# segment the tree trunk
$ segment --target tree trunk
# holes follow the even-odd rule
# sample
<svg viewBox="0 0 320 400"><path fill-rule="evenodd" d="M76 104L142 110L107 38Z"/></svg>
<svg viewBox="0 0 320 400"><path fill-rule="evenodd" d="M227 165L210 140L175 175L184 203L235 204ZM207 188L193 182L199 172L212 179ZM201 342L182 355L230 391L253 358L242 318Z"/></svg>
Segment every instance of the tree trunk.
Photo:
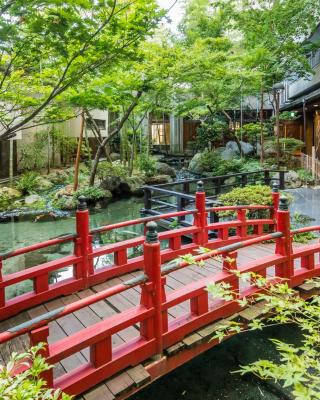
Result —
<svg viewBox="0 0 320 400"><path fill-rule="evenodd" d="M123 116L122 117L117 126L110 134L110 135L103 139L97 150L95 157L93 161L91 171L89 185L92 186L94 185L95 177L96 175L99 162L101 156L104 148L107 143L114 137L119 133L123 126L130 116L131 113L138 104L138 102L143 93L142 91L138 91L134 99Z"/></svg>
<svg viewBox="0 0 320 400"><path fill-rule="evenodd" d="M261 150L260 163L263 164L264 162L264 117L263 113L264 103L264 98L263 85L261 80L261 99L260 118L261 136Z"/></svg>
<svg viewBox="0 0 320 400"><path fill-rule="evenodd" d="M85 121L84 114L84 110L81 115L81 126L80 133L77 150L77 154L75 164L74 183L73 190L74 188L74 192L77 191L78 187L79 166L80 162L81 154L81 150L83 138L84 128L84 119Z"/></svg>
<svg viewBox="0 0 320 400"><path fill-rule="evenodd" d="M101 136L101 131L97 124L93 118L89 110L85 108L85 112L90 122L92 131L94 135L97 140L99 145L102 143L103 139L102 134ZM107 146L104 146L103 150L104 150L106 157L110 163L111 162L112 162L109 151L108 152Z"/></svg>
<svg viewBox="0 0 320 400"><path fill-rule="evenodd" d="M241 144L236 134L233 128L233 131L232 129L234 139L238 147L240 156L242 155L242 149ZM228 113L224 110L222 110L223 113L227 118L232 125L232 119Z"/></svg>

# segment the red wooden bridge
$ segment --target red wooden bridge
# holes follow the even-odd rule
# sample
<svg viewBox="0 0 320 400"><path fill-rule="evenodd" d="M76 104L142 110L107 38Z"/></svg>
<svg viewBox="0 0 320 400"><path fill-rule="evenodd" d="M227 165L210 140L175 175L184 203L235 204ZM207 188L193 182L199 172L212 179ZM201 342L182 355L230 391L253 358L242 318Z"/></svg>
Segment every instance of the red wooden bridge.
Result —
<svg viewBox="0 0 320 400"><path fill-rule="evenodd" d="M291 287L301 285L307 279L320 275L320 265L316 257L320 252L320 244L316 243L292 248L292 236L300 232L320 230L319 226L290 231L290 216L286 199L279 199L278 189L273 190L273 206L242 206L206 208L206 197L200 182L196 194L196 209L129 221L90 230L89 215L84 198L80 200L76 220L76 233L18 249L0 256L0 361L5 363L12 351L21 351L33 344L41 342L47 343L44 355L55 368L43 374L48 385L88 400L99 399L124 399L174 369L215 345L218 341L210 340L222 318L248 318L248 310L242 309L236 299L256 293L259 289L252 283L243 283L229 270L236 268L242 272L253 271L272 280L278 277L287 279ZM69 242L75 243L73 254L11 274L1 275L2 266L7 259L48 247ZM139 224L145 225L145 236L92 248L93 235ZM212 300L206 290L208 283L230 282L236 294L233 301ZM193 222L191 226L158 233L155 220L191 215ZM33 291L8 299L6 295L7 288L28 280L33 280ZM189 253L196 254L200 247L211 249L210 253L195 255L197 261L204 260L203 267L188 264L178 257ZM71 265L73 277L50 284L50 273ZM230 221L208 223L208 213L231 211L235 217ZM113 265L96 268L95 260L106 255L114 255ZM143 254L128 258L128 250L143 245ZM252 315L260 308L257 304L250 311ZM230 265L230 258L237 260ZM212 257L221 255L221 260ZM271 239L273 243L263 244Z"/></svg>

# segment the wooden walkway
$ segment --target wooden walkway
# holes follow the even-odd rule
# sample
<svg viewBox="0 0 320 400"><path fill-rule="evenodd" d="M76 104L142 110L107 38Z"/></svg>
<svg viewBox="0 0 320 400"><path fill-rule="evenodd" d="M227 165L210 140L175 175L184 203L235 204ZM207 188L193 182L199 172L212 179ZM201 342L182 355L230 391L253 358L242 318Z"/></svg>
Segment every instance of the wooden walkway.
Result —
<svg viewBox="0 0 320 400"><path fill-rule="evenodd" d="M137 287L94 304L50 323L50 330L49 343L53 343L115 314L127 310L140 303L140 287ZM142 273L138 271L111 280L80 292L53 300L19 314L5 321L0 323L0 332L60 307L137 276ZM220 271L222 267L221 262L217 260L208 260L203 267L193 266L176 271L167 276L167 282L166 289L167 293ZM121 382L116 380L102 384L77 398L83 400L96 400L100 399L112 400L120 393L124 384L122 376ZM238 266L246 263L274 253L274 244L261 244L238 250ZM54 367L54 376L58 377L89 361L89 348L65 359ZM0 346L0 363L6 362L12 352L21 352L29 347L29 337L24 335ZM134 326L124 330L112 336L112 342L115 347L133 339L139 335L138 327ZM189 303L183 303L169 309L169 321L178 318L189 310ZM134 384L134 380L139 379L143 382L143 371L138 369L134 371L134 376L127 375L127 385ZM267 275L274 275L272 268L267 270Z"/></svg>

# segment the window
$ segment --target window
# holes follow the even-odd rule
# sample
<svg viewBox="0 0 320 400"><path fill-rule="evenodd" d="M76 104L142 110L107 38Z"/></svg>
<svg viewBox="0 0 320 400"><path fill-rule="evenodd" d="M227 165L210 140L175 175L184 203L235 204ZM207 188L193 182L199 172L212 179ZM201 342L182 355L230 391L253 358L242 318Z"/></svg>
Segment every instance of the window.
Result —
<svg viewBox="0 0 320 400"><path fill-rule="evenodd" d="M166 144L165 131L165 125L162 123L153 123L152 126L152 143L156 145L164 145Z"/></svg>
<svg viewBox="0 0 320 400"><path fill-rule="evenodd" d="M100 130L106 130L106 120L98 119L94 119L95 124L97 125ZM91 130L91 120L87 119L86 120L87 125Z"/></svg>

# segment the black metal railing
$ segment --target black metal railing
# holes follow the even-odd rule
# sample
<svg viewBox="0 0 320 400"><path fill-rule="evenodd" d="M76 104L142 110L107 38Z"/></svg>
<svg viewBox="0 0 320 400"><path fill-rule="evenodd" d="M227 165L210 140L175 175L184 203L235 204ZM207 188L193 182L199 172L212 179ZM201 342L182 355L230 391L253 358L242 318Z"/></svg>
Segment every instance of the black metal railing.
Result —
<svg viewBox="0 0 320 400"><path fill-rule="evenodd" d="M200 179L188 179L174 182L156 185L147 185L143 187L144 193L144 207L141 212L147 215L160 215L165 212L174 211L182 211L195 208L195 195L197 183ZM285 189L285 173L288 171L278 170L258 170L260 171L236 173L219 176L206 177L200 178L203 182L205 191L207 196L207 206L210 207L219 204L217 197L221 194L226 193L236 187L244 187L248 185L260 183L268 186L277 181L281 190ZM180 225L190 225L185 217L180 217L178 221ZM217 215L214 213L209 214L210 222L217 222ZM278 177L271 176L275 173L279 173Z"/></svg>

